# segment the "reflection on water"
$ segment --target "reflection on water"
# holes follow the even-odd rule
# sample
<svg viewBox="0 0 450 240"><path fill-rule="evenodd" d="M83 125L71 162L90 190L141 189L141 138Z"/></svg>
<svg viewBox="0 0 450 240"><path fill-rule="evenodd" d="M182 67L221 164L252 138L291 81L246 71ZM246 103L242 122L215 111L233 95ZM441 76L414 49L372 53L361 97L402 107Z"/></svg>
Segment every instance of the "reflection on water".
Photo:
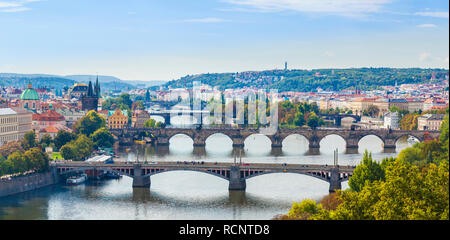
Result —
<svg viewBox="0 0 450 240"><path fill-rule="evenodd" d="M197 172L180 172L163 173L153 176L151 189L132 189L132 179L127 177L117 180L101 182L90 182L85 185L72 187L66 186L55 186L0 199L0 219L163 219L269 219L278 214L287 212L291 206L292 202L307 199L319 200L328 193L329 184L320 180L307 176L287 173L264 175L247 180L247 192L228 192L228 181L210 175ZM356 165L361 160L363 151L369 148L376 160L397 154L383 153L382 142L375 137L368 137L361 140L359 147L359 154L345 154L345 142L337 136L329 136L321 142L320 155L307 155L308 143L304 137L295 135L287 138L283 143L283 148L276 154L270 150L270 144L264 136L255 135L246 140L242 158L245 163L279 163L332 164L334 147L340 150L339 160L341 165ZM201 150L193 147L193 142L189 137L181 135L172 138L170 147L132 146L127 153L126 148L119 148L120 161L188 161L201 159L212 162L232 162L234 152L238 151L232 147L232 141L225 135L217 134L208 139L206 147ZM397 142L397 152L409 145L405 138ZM344 182L343 187L348 189L348 183Z"/></svg>

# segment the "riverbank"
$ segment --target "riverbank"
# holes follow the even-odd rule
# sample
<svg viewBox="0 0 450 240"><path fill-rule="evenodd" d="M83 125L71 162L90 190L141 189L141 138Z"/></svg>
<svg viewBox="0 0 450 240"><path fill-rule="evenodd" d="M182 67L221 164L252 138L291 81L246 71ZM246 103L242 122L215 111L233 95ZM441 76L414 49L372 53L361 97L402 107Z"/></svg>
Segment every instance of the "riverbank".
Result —
<svg viewBox="0 0 450 240"><path fill-rule="evenodd" d="M15 177L8 179L0 179L0 197L4 197L13 195L29 191L35 190L40 188L45 187L59 183L59 177L55 169L51 169L49 172L43 173L34 173L23 176Z"/></svg>

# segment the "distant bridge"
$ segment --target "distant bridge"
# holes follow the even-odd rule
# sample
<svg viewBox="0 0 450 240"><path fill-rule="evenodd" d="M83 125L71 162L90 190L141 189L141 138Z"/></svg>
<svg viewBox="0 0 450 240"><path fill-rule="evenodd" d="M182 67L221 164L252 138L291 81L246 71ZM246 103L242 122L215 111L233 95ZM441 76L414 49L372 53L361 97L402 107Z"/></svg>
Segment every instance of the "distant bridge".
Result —
<svg viewBox="0 0 450 240"><path fill-rule="evenodd" d="M353 118L356 122L360 122L361 120L361 116L350 114L319 114L319 116L324 118L327 119L333 119L334 121L335 126L340 127L342 124L342 119L347 118Z"/></svg>
<svg viewBox="0 0 450 240"><path fill-rule="evenodd" d="M273 135L266 135L272 141L272 148L281 148L285 139L289 136L294 135L300 135L305 137L309 142L309 148L312 153L317 152L320 147L320 142L326 137L330 135L336 135L341 137L346 143L347 153L357 153L359 147L359 143L361 139L367 136L375 136L380 139L386 152L391 152L396 150L396 143L400 138L412 136L422 142L429 139L437 139L440 135L440 131L414 131L392 130L376 130L366 129L356 130L333 128L321 128L317 129L305 128L294 128L292 129L280 129ZM247 138L256 134L260 134L260 130L249 128L203 128L199 129L191 128L167 128L163 129L143 128L129 128L125 129L111 129L112 134L116 136L122 144L130 144L142 134L147 133L151 134L154 140L156 145L168 146L172 137L182 134L190 137L193 141L195 147L202 147L206 146L206 140L213 135L219 133L227 136L233 141L233 147L244 147L244 143Z"/></svg>
<svg viewBox="0 0 450 240"><path fill-rule="evenodd" d="M103 172L110 172L131 177L133 180L133 188L149 188L151 185L150 177L157 174L173 171L190 171L199 172L215 176L229 181L229 191L246 191L246 180L255 177L267 174L280 173L292 173L310 176L330 183L330 193L341 188L341 183L348 180L353 173L355 167L349 166L308 165L280 164L250 164L246 166L233 163L214 163L194 164L187 162L186 163L164 162L153 164L97 164L82 162L73 162L69 163L59 163L53 165L61 176L69 176L73 174L90 171Z"/></svg>

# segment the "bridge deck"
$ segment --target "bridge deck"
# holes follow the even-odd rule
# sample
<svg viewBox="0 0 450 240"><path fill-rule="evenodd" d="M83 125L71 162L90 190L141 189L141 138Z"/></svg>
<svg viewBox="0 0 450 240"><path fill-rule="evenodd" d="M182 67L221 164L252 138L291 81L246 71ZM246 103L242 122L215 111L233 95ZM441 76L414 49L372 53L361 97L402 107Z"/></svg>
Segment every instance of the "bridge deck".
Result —
<svg viewBox="0 0 450 240"><path fill-rule="evenodd" d="M241 169L277 171L283 170L294 171L330 171L335 167L331 165L294 164L264 164L258 163L256 164L244 164L239 166ZM184 163L184 162L179 163L175 162L159 162L154 164L140 164L141 168L156 168L179 169L187 170L192 169L192 170L199 169L228 169L233 166L237 166L233 163L216 163L206 162L203 164L188 162ZM133 168L135 163L129 164L124 163L108 164L96 163L74 162L68 162L64 163L51 164L58 168ZM352 173L355 167L351 166L338 166L339 172L344 173Z"/></svg>

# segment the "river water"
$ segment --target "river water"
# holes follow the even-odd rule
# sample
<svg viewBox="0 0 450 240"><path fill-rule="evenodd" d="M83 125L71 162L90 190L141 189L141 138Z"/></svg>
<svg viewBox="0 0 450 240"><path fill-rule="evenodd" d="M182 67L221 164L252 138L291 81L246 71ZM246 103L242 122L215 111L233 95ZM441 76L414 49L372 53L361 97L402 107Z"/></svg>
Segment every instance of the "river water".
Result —
<svg viewBox="0 0 450 240"><path fill-rule="evenodd" d="M293 202L308 199L320 200L324 196L328 194L329 184L316 178L295 174L269 174L247 180L247 192L228 193L228 181L209 175L196 172L169 172L151 176L151 189L132 189L132 179L127 177L117 180L95 182L91 181L83 185L73 187L59 185L0 199L0 219L74 219L78 220L91 219L122 219L193 220L201 219L222 220L249 220L270 219L278 214L287 213ZM283 150L276 152L271 151L270 140L263 136L255 135L249 137L241 154L243 163L258 163L333 164L333 150L339 149L339 165L357 165L361 159L365 148L372 152L374 159L381 160L386 157L393 156L410 144L404 138L397 142L397 153L383 153L382 141L374 136L364 137L360 143L359 154L345 154L345 141L338 136L329 136L321 142L320 155L308 155L308 142L304 137L297 135L289 136L283 144ZM138 145L127 148L117 148L121 161L186 161L233 162L233 153L232 142L224 135L217 134L209 138L205 148L197 149L193 147L193 141L187 136L179 135L171 138L169 147L163 148L147 147ZM342 187L347 188L349 184L345 182Z"/></svg>

